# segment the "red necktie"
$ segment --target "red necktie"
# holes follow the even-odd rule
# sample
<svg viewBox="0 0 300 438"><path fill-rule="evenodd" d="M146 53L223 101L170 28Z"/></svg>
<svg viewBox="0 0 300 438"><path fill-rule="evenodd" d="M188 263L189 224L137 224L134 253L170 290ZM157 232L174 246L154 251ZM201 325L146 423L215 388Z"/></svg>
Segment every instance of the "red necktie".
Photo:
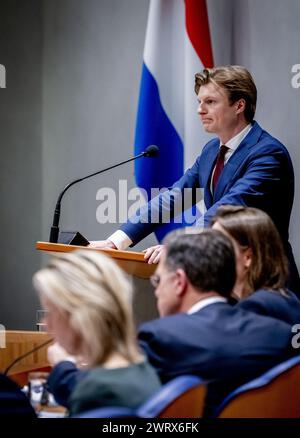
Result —
<svg viewBox="0 0 300 438"><path fill-rule="evenodd" d="M212 186L213 188L213 192L215 192L215 189L220 176L224 167L224 161L225 155L229 148L227 146L223 145L221 145L217 158L215 169L213 176L213 182Z"/></svg>

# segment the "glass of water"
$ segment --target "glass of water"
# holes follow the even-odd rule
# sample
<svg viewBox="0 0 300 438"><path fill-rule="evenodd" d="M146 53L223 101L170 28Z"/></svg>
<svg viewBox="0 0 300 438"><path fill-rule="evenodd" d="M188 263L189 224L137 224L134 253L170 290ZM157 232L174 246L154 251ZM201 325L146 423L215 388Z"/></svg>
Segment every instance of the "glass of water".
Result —
<svg viewBox="0 0 300 438"><path fill-rule="evenodd" d="M36 313L36 327L37 331L42 332L47 332L46 316L47 316L48 311L46 310L37 310Z"/></svg>

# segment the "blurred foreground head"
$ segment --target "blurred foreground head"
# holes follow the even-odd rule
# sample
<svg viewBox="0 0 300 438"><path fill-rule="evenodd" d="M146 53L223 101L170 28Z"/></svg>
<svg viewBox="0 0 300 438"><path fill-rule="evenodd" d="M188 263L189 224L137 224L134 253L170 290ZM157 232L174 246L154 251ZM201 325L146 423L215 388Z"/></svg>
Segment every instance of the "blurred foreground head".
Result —
<svg viewBox="0 0 300 438"><path fill-rule="evenodd" d="M91 251L78 251L64 254L51 260L47 266L36 273L33 278L33 283L39 294L42 305L48 311L47 320L48 331L53 332L57 342L71 354L80 355L91 365L102 364L116 353L133 363L140 359L135 339L135 334L132 311L132 288L125 275L113 260L102 254Z"/></svg>

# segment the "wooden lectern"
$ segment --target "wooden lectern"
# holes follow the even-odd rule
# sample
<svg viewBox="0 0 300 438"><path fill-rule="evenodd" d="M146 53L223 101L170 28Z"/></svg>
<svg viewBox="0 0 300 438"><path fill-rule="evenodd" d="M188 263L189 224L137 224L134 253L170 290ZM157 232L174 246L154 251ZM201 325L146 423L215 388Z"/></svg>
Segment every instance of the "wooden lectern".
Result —
<svg viewBox="0 0 300 438"><path fill-rule="evenodd" d="M140 252L136 252L122 251L111 249L99 249L87 247L71 245L57 244L58 243L40 242L40 241L36 243L36 249L41 251L57 253L62 252L68 252L77 250L96 251L105 254L114 259L114 260L124 271L133 276L145 279L149 278L154 272L157 266L158 265L152 264L148 264L144 259L144 254Z"/></svg>
<svg viewBox="0 0 300 438"><path fill-rule="evenodd" d="M133 283L135 291L133 305L136 324L137 326L143 322L156 318L158 316L156 306L156 301L153 293L153 289L148 280L149 278L155 271L157 266L156 264L148 264L144 259L144 254L140 252L123 251L111 249L99 249L87 247L54 243L44 242L38 241L36 244L36 249L47 253L50 255L55 255L55 253L66 252L77 250L90 251L94 251L105 254L113 258L116 263L128 274L133 277Z"/></svg>

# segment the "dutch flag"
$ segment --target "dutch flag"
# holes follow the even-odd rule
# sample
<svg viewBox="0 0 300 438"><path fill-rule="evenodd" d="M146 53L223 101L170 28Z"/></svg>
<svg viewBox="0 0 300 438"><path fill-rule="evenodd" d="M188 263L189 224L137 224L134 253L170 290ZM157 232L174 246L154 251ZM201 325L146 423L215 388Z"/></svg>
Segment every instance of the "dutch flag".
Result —
<svg viewBox="0 0 300 438"><path fill-rule="evenodd" d="M135 139L135 154L139 154L148 146L153 144L159 146L159 158L151 160L141 160L135 162L135 175L137 185L147 191L149 200L151 188L169 187L183 175L185 169L191 166L200 152L207 138L203 132L197 114L197 102L194 90L194 74L204 68L213 66L213 60L206 4L206 0L151 0L148 18L137 117ZM180 224L167 224L160 227L156 233L159 242L172 229Z"/></svg>

